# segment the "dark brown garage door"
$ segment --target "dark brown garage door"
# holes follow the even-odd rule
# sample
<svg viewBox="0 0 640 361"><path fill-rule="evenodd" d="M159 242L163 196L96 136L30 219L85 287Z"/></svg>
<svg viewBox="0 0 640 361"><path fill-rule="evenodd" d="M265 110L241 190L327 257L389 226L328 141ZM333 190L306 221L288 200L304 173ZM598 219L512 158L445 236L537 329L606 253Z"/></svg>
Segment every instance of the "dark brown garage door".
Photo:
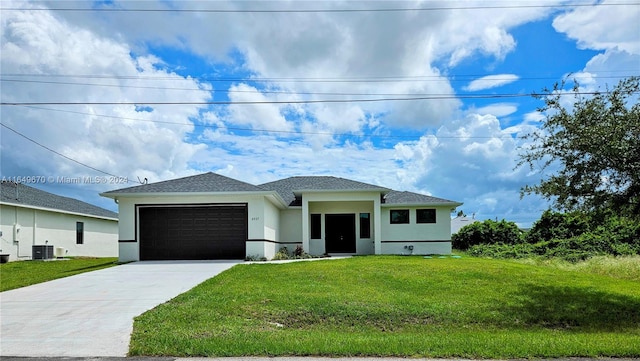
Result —
<svg viewBox="0 0 640 361"><path fill-rule="evenodd" d="M207 205L205 206L182 206L178 207L138 206L139 224L140 260L197 260L220 259L245 259L247 232L247 205Z"/></svg>

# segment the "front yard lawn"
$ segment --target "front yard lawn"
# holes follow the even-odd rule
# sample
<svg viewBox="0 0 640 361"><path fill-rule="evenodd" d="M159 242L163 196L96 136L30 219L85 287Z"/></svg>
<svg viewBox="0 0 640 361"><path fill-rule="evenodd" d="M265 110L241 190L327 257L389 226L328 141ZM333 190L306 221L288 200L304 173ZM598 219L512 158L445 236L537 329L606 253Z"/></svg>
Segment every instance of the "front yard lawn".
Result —
<svg viewBox="0 0 640 361"><path fill-rule="evenodd" d="M604 276L505 261L470 258L453 259L383 256L367 256L347 259L292 263L239 265L135 319L129 355L202 356L289 355L354 356L407 356L485 358L518 358L583 356L640 357L640 283Z"/></svg>
<svg viewBox="0 0 640 361"><path fill-rule="evenodd" d="M109 267L117 265L117 258L72 258L68 260L42 261L19 261L6 263L0 265L0 291L4 291L27 286L77 274Z"/></svg>

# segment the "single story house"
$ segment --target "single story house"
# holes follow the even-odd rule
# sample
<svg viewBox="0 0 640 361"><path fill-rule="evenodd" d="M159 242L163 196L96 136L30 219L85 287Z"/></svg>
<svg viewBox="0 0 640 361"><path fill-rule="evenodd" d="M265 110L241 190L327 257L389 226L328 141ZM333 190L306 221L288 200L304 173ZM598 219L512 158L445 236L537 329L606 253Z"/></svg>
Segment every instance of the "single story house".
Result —
<svg viewBox="0 0 640 361"><path fill-rule="evenodd" d="M55 248L65 256L114 257L118 255L118 214L76 199L60 196L23 184L6 181L1 181L0 186L0 254L9 255L9 261L33 259L50 258L55 257Z"/></svg>
<svg viewBox="0 0 640 361"><path fill-rule="evenodd" d="M120 219L119 229L120 261L155 260L238 259L252 256L271 258L284 246L290 251L299 246L312 255L365 254L449 254L451 250L451 211L462 203L415 193L395 191L387 188L342 178L323 176L292 177L259 185L254 185L210 172L193 176L109 191L100 195L114 199L118 203Z"/></svg>

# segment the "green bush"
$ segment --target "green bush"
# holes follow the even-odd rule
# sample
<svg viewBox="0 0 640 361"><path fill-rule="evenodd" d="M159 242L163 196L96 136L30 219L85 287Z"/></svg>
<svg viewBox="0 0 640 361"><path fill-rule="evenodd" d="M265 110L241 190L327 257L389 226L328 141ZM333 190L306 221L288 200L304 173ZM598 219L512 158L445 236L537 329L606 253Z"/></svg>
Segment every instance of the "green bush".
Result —
<svg viewBox="0 0 640 361"><path fill-rule="evenodd" d="M282 247L274 256L272 259L273 260L287 260L291 258L286 247Z"/></svg>
<svg viewBox="0 0 640 361"><path fill-rule="evenodd" d="M637 254L640 254L640 221L636 219L631 219L626 217L610 216L603 222L602 226L598 227L602 233L607 232L606 236L612 239L613 242L619 245L626 245Z"/></svg>
<svg viewBox="0 0 640 361"><path fill-rule="evenodd" d="M482 244L473 246L469 248L468 253L473 256L500 259L516 259L529 258L533 256L533 245L523 243L518 244Z"/></svg>
<svg viewBox="0 0 640 361"><path fill-rule="evenodd" d="M245 257L245 261L267 261L267 258L263 256L255 255L249 255Z"/></svg>
<svg viewBox="0 0 640 361"><path fill-rule="evenodd" d="M532 229L526 233L524 238L527 243L536 243L556 239L565 239L580 235L590 230L591 219L587 214L580 212L565 213L560 213L547 210L542 214L541 218L534 223Z"/></svg>
<svg viewBox="0 0 640 361"><path fill-rule="evenodd" d="M473 223L464 227L457 233L452 236L452 246L457 249L462 250L466 250L473 246L485 244L495 244L512 245L522 243L522 233L515 223L504 220L498 222L490 220L484 220L486 221Z"/></svg>
<svg viewBox="0 0 640 361"><path fill-rule="evenodd" d="M530 257L557 258L572 262L582 261L594 256L602 255L627 256L640 254L640 224L637 220L610 214L591 214L575 212L568 214L563 214L546 211L534 225L531 231L524 236L526 242L522 244L509 244L501 243L495 244L487 242L475 243L468 250L471 255L495 258L525 258Z"/></svg>

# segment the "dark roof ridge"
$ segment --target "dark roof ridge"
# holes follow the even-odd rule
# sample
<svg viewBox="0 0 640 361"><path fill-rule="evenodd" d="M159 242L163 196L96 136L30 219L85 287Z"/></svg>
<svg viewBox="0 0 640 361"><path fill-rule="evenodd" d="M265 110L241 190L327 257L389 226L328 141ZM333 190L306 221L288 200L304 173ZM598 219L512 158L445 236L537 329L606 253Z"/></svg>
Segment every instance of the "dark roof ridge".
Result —
<svg viewBox="0 0 640 361"><path fill-rule="evenodd" d="M33 187L23 184L4 181L0 183L0 200L5 203L17 206L35 207L49 210L73 213L102 218L109 218L118 219L117 213L74 198L58 195ZM7 189L10 187L15 189Z"/></svg>
<svg viewBox="0 0 640 361"><path fill-rule="evenodd" d="M101 193L101 195L106 196L115 194L156 193L170 193L225 192L250 192L263 191L263 189L255 185L209 171L209 172L167 180L146 184L114 190Z"/></svg>

